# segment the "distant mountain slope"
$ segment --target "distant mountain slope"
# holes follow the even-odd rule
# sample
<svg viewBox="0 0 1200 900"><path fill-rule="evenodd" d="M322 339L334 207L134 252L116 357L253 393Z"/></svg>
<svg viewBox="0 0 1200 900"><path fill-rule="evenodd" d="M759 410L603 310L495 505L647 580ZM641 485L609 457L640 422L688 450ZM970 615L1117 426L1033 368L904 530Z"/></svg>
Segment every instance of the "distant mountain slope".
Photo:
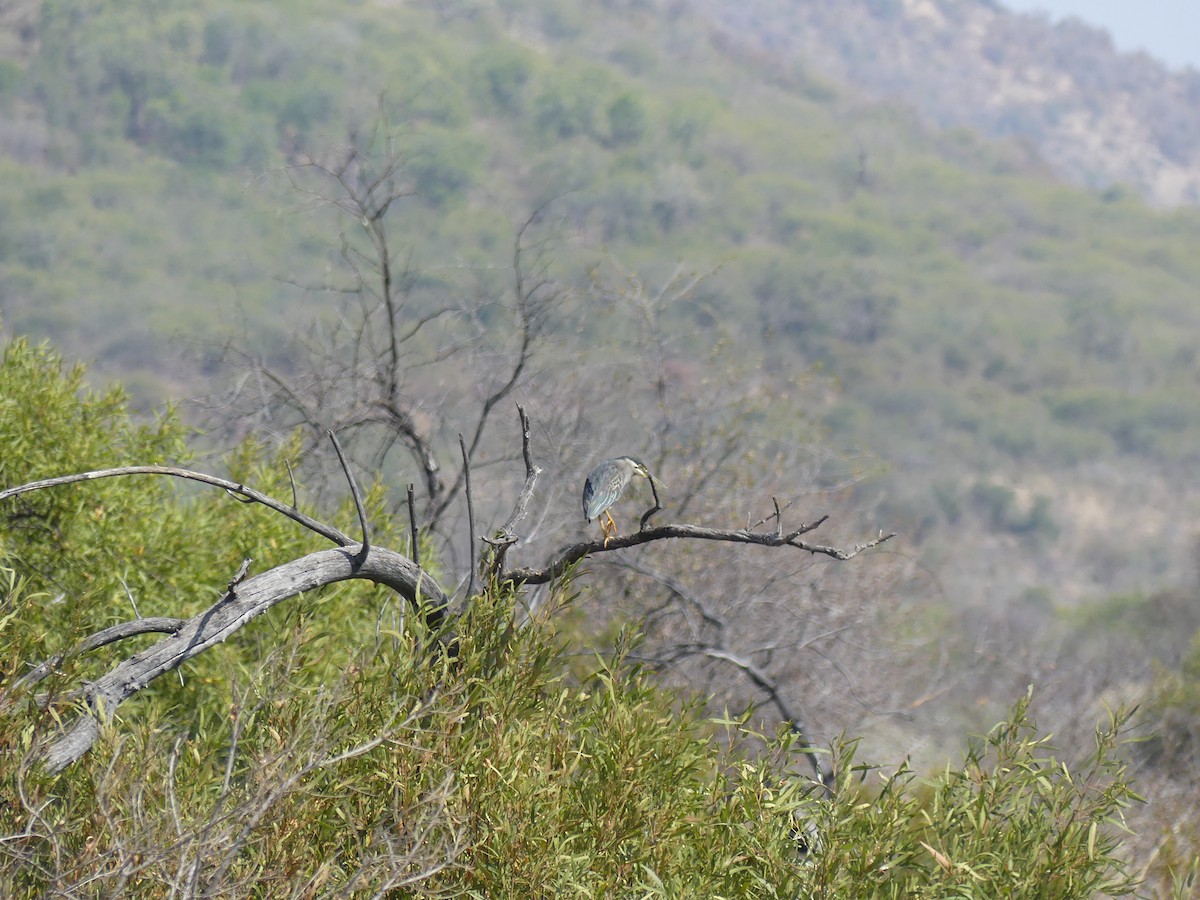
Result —
<svg viewBox="0 0 1200 900"><path fill-rule="evenodd" d="M991 0L746 0L694 0L695 5L734 35L782 56L797 57L810 69L885 97L899 97L942 125L968 125L990 135L1025 137L1068 178L1094 188L1128 183L1155 205L1200 204L1200 71L1175 72L1146 55L1116 52L1108 33L1072 19L1053 24L1044 17L1013 13Z"/></svg>
<svg viewBox="0 0 1200 900"><path fill-rule="evenodd" d="M94 360L93 375L123 380L142 402L202 394L232 376L216 355L229 339L274 362L290 361L293 331L332 309L349 276L339 251L345 225L293 186L294 166L372 134L383 96L412 195L388 208L388 231L424 295L447 303L468 292L492 293L511 261L514 225L545 206L555 276L593 297L591 274L615 260L654 289L677 270L715 273L657 315L664 363L687 373L688 391L718 390L728 375L703 368L714 344L762 367L763 390L783 395L791 377L820 370L824 389L818 402L772 404L776 425L801 441L819 424L829 444L870 455L861 468L889 468L878 521L905 531L911 546L956 547L973 531L976 547L941 566L947 593L1005 599L1035 587L1067 600L1158 584L1190 564L1190 535L1200 499L1184 489L1200 458L1199 208L1157 211L1121 189L1098 196L1060 183L1026 140L990 140L966 128L939 129L900 104L872 99L821 74L818 55L796 52L805 16L825 15L830 42L840 30L894 33L897 59L942 53L923 19L900 5L759 4L738 27L719 25L687 0L541 0L326 3L305 0L65 0L21 6L25 18L0 15L0 46L13 50L0 92L0 328L52 340L65 352ZM634 366L638 355L590 305L578 339ZM966 30L940 25L948 54ZM842 51L880 56L858 35ZM579 329L566 317L554 322L565 342ZM948 93L971 91L965 78L940 82ZM993 574L976 570L995 557L1011 560ZM947 6L968 17L992 6Z"/></svg>

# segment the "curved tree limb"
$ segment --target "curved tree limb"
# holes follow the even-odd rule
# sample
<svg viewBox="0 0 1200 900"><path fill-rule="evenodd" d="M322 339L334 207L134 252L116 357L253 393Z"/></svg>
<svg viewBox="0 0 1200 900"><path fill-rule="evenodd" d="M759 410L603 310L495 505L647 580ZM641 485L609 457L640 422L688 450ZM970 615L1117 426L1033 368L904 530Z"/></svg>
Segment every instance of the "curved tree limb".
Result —
<svg viewBox="0 0 1200 900"><path fill-rule="evenodd" d="M337 529L311 518L297 510L243 484L203 473L176 467L157 465L128 466L92 471L37 481L0 491L0 501L38 490L113 477L136 475L159 475L184 479L223 488L237 498L259 503L322 536L341 547L349 546L357 542Z"/></svg>
<svg viewBox="0 0 1200 900"><path fill-rule="evenodd" d="M64 733L43 749L43 759L49 771L59 771L84 756L99 736L102 722L109 720L117 706L156 679L230 637L244 625L282 601L310 590L348 579L361 578L390 587L420 608L424 603L430 626L439 627L445 615L446 597L434 579L417 568L410 559L387 549L373 548L362 558L358 548L345 547L320 551L289 562L238 583L208 609L179 625L169 637L130 657L84 688L83 698L87 711L79 715Z"/></svg>
<svg viewBox="0 0 1200 900"><path fill-rule="evenodd" d="M68 651L54 655L36 666L13 684L12 690L19 690L37 684L48 676L68 658L86 653L134 636L153 633L176 634L188 620L170 617L143 617L105 628L89 636ZM6 690L0 693L0 697L10 692Z"/></svg>

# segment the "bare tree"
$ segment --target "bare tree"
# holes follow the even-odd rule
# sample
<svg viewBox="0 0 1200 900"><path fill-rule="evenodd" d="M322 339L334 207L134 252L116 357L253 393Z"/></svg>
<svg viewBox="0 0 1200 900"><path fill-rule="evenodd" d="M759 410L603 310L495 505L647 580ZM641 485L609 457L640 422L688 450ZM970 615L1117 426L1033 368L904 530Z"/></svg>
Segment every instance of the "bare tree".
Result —
<svg viewBox="0 0 1200 900"><path fill-rule="evenodd" d="M770 438L753 431L753 420L778 415L779 382L719 354L700 362L679 344L679 310L694 307L708 277L677 266L653 282L611 260L594 270L590 288L573 292L550 275L546 246L536 235L549 207L541 207L516 224L504 295L425 292L420 271L396 244L390 227L397 207L416 192L398 131L383 116L340 151L299 158L281 174L306 205L334 212L339 228L337 273L327 284L296 284L332 297L330 315L314 325L287 363L240 350L231 354L247 367L235 395L236 408L254 434L302 432L309 457L337 433L337 457L360 512L360 541L271 498L203 473L149 466L94 472L11 489L1 498L82 479L122 475L165 475L205 483L267 506L331 541L336 546L248 577L249 560L213 606L191 619L135 620L81 638L74 651L82 654L136 634L165 633L166 637L81 689L88 709L48 751L50 765L61 768L86 752L113 709L159 675L181 665L281 601L339 580L361 577L391 587L413 606L452 651L455 620L479 583L534 594L590 560L606 562L593 573L597 596L622 599L603 612L646 621L645 661L724 702L766 702L795 730L806 733L799 696L810 697L818 660L843 681L840 695L854 695L847 668L829 649L862 626L870 614L866 591L852 603L834 602L805 566L782 573L752 559L754 547L843 562L891 538L882 532L850 548L809 539L829 516L798 517L781 497L808 495L819 475L831 497L844 483L820 471L825 460L796 444L792 429ZM599 452L608 457L630 442L668 474L668 509L680 521L651 526L661 503L643 513L638 529L605 543L581 537L576 486ZM390 477L415 472L407 494L412 539L406 555L372 545L352 469ZM538 403L537 428L521 413L521 450L490 433L494 413L507 399ZM458 588L437 583L421 568L419 530L441 535L444 560L458 573ZM665 541L686 547L726 547L726 553L674 551L651 563L632 552ZM505 478L471 479L491 464L524 462L525 479L518 487ZM718 384L705 369L738 370L744 381ZM50 659L23 680L28 688L54 666ZM730 691L715 672L723 673L746 690ZM498 528L481 532L477 523L503 520ZM468 559L457 563L454 548L466 545ZM818 779L827 784L830 772L815 764Z"/></svg>
<svg viewBox="0 0 1200 900"><path fill-rule="evenodd" d="M422 285L429 280L389 231L390 213L418 191L402 143L402 131L392 124L381 103L378 117L363 133L352 133L346 148L302 157L280 173L307 208L333 210L338 224L338 273L322 284L290 282L304 291L327 295L333 303L297 344L285 365L245 349L228 350L242 374L231 405L256 433L289 434L298 427L306 436L306 453L320 449L329 430L344 440L352 457L370 472L416 469L420 491L423 527L435 529L463 489L467 462L476 458L495 409L519 387L546 332L549 313L567 289L552 279L535 228L546 208L538 208L516 225L508 271L507 297L488 295L486 286L464 294L442 285L432 294ZM448 389L422 376L433 367L470 369L469 383L479 392L468 405L437 393ZM470 406L474 417L451 428L451 411ZM466 434L465 457L457 459L451 438L456 431ZM391 461L396 450L407 456L407 464ZM224 402L219 415L228 420L230 404Z"/></svg>
<svg viewBox="0 0 1200 900"><path fill-rule="evenodd" d="M821 401L827 389L816 375L766 372L758 360L738 357L718 324L705 333L712 350L698 353L688 317L712 318L707 303L715 288L713 273L696 274L679 265L646 275L610 260L593 270L588 305L607 333L608 343L571 347L575 376L566 388L537 381L539 407L560 396L540 441L548 467L546 497L523 541L549 555L559 535L579 529L578 494L572 490L599 456L635 447L666 486L660 493L674 520L710 523L718 530L754 535L744 546L705 541L694 531L665 553L639 553L644 538L660 530L644 522L641 531L610 543L606 554L589 556L589 579L581 594L594 634L607 635L622 623L638 622L642 634L635 657L687 692L710 698L711 712L757 706L764 726L786 722L808 738L880 717L906 717L908 679L896 676L914 657L937 658L922 642L900 638L893 626L905 613L896 598L898 580L908 576L908 559L874 553L870 562L844 567L820 551L791 562L755 550L755 544L787 540L789 535L832 524L807 512L838 508L840 520L854 514L853 528L878 532L872 509L855 494L861 478L854 462L822 446L803 410ZM853 541L853 532L844 532L830 546L840 548Z"/></svg>
<svg viewBox="0 0 1200 900"><path fill-rule="evenodd" d="M260 503L335 543L335 549L316 552L247 578L252 561L247 560L215 603L191 619L139 619L106 628L81 640L75 652L83 653L139 634L164 633L168 636L112 668L108 673L86 684L78 693L87 709L43 750L46 766L56 771L82 758L99 736L102 723L110 719L117 706L159 677L216 645L273 606L299 594L350 578L366 579L393 588L422 614L444 649L453 653L453 630L458 610L451 606L448 593L409 558L371 543L369 526L356 482L348 465L344 468L359 515L362 537L359 541L247 486L202 473L165 466L137 466L87 472L31 483L0 491L0 502L26 493L100 478L145 475L176 477L217 487L249 502ZM518 541L516 531L532 500L539 472L531 457L528 421L522 411L525 482L509 520L500 528L487 557L487 582L517 589L562 577L570 566L590 556L663 540L710 541L790 549L846 560L891 538L886 534L848 550L809 542L803 537L823 524L824 518L786 532L779 521L773 530L719 530L690 525L663 525L608 541L583 541L560 550L539 567L507 568L505 551ZM47 660L0 695L0 711L13 702L16 696L45 677L62 660ZM339 458L346 462L335 437Z"/></svg>

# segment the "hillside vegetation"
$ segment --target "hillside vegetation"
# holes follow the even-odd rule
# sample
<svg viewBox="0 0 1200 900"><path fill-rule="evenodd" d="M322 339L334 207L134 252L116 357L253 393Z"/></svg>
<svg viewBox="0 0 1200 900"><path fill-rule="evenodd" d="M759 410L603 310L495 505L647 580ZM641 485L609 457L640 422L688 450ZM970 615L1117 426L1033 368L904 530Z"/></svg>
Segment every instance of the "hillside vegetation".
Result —
<svg viewBox="0 0 1200 900"><path fill-rule="evenodd" d="M90 361L93 385L119 379L142 414L181 400L180 415L209 429L195 453L221 458L249 432L289 459L307 453L274 409L236 420L230 411L264 388L264 370L303 378L346 323L345 297L361 285L370 238L312 162L390 159L400 194L385 212L396 276L421 323L410 362L418 422L439 419L436 452L455 459L462 410L486 393L512 346L514 245L561 300L539 312L536 352L511 396L531 406L547 498L528 543L539 550L576 537L579 480L597 456L645 452L672 490L672 514L741 525L770 517L772 496L805 522L832 511L839 542L894 529L901 539L855 568L736 566L720 554L683 554L640 574L692 610L664 620L658 600L605 566L575 611L587 646L618 670L612 635L645 615L646 659L680 634L711 642L712 610L730 611L775 689L804 700L827 741L843 727L892 763L908 755L939 769L971 730L987 731L1033 685L1072 760L1086 754L1104 702L1141 701L1152 742L1135 758L1153 801L1131 854L1165 884L1191 860L1197 838L1186 749L1196 736L1195 495L1189 490L1200 447L1199 211L1153 209L1119 186L1093 194L1060 183L1029 143L932 126L902 106L869 99L821 75L817 61L780 55L717 24L689 3L527 0L384 3L50 0L5 5L0 20L0 326ZM663 677L704 708L664 739L691 761L704 718L763 699L750 683L679 664ZM381 513L393 514L414 471L393 459L378 467ZM72 548L107 547L84 561L115 576L126 540L90 532ZM23 444L6 484L46 474L38 441ZM657 723L672 701L634 678L630 701ZM499 435L482 443L480 465L494 472L520 455ZM720 805L734 788L712 779L685 800ZM446 538L439 565L465 572L463 541ZM491 514L507 505L509 489L491 484L478 499ZM139 448L148 455L180 455L178 439ZM314 475L308 489L323 500L338 492ZM204 567L227 578L243 555ZM104 454L58 462L106 465ZM32 662L18 650L6 672ZM271 462L256 477L285 477Z"/></svg>
<svg viewBox="0 0 1200 900"><path fill-rule="evenodd" d="M716 341L713 324L769 376L818 369L831 380L827 403L803 412L841 447L867 450L907 469L889 512L912 531L994 523L1066 542L1070 571L1045 556L1018 572L1022 589L1046 586L1073 599L1109 589L1139 589L1186 565L1190 529L1162 530L1196 511L1165 483L1193 464L1198 443L1195 246L1200 213L1156 213L1116 189L1098 197L1057 184L1021 144L992 144L964 131L932 131L896 107L865 102L802 65L746 49L678 6L598 4L585 10L564 4L296 5L63 2L20 6L7 15L14 55L3 93L0 283L7 329L55 339L66 351L94 360L101 374L118 375L144 400L212 391L214 345L234 334L263 355L281 354L295 325L328 308L327 275L337 248L336 229L291 188L284 167L347 145L383 111L400 130L414 197L389 213L390 228L424 282L457 292L482 268L507 265L514 225L544 203L560 228L553 257L558 277L579 282L592 262L610 255L651 283L675 267L720 271L664 316L665 352L680 359ZM1101 556L1129 535L1105 526L1117 517L1138 522L1136 563L1116 577ZM1014 492L1015 513L972 499L995 483ZM1022 519L1040 501L1045 515Z"/></svg>

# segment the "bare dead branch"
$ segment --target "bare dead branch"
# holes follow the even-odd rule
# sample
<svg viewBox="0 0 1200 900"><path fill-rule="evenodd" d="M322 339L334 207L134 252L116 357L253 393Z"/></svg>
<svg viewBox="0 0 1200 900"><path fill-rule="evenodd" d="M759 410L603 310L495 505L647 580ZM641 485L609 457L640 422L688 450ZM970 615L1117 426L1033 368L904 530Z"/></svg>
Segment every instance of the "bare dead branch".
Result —
<svg viewBox="0 0 1200 900"><path fill-rule="evenodd" d="M654 501L654 505L645 512L642 516L639 523L639 531L645 531L648 521L658 512L665 508L661 503L659 496L657 492L656 480L651 474L648 478L650 484Z"/></svg>
<svg viewBox="0 0 1200 900"><path fill-rule="evenodd" d="M411 552L414 563L419 569L420 565L419 532L415 504L415 488L414 484L410 482L407 488L407 502L410 525L410 530Z"/></svg>
<svg viewBox="0 0 1200 900"><path fill-rule="evenodd" d="M339 462L348 481L360 524L362 536L362 544L357 558L365 559L371 548L369 525L357 480L347 462L341 445L333 431L329 431L328 435L334 446Z"/></svg>
<svg viewBox="0 0 1200 900"><path fill-rule="evenodd" d="M4 690L3 695L10 696L43 680L68 659L134 636L152 633L175 634L188 620L168 617L147 617L113 625L91 635L66 652L57 654L39 664L15 682L10 689Z"/></svg>
<svg viewBox="0 0 1200 900"><path fill-rule="evenodd" d="M588 556L667 539L699 540L770 547L790 547L816 555L824 555L840 561L848 560L895 537L895 533L881 534L873 540L845 549L803 541L799 537L816 529L828 519L827 515L786 534L757 532L742 530L724 530L685 524L673 524L631 534L611 538L606 546L603 541L587 541L570 545L559 552L558 556L541 569L527 567L504 572L500 579L503 583L520 584L543 584L562 575L568 567Z"/></svg>
<svg viewBox="0 0 1200 900"><path fill-rule="evenodd" d="M228 593L234 592L236 586L242 582L245 578L253 561L251 558L245 558L240 566L238 571L228 583L226 589Z"/></svg>
<svg viewBox="0 0 1200 900"><path fill-rule="evenodd" d="M784 698L776 682L762 669L749 660L718 647L702 646L695 648L694 653L735 667L763 692L802 744L801 751L808 759L818 782L831 794L834 781L834 773L827 761L811 744L803 724L797 713Z"/></svg>
<svg viewBox="0 0 1200 900"><path fill-rule="evenodd" d="M284 462L288 472L289 480L292 496L292 508L295 509L298 507L298 496L296 486L294 471L290 460L285 459Z"/></svg>
<svg viewBox="0 0 1200 900"><path fill-rule="evenodd" d="M469 598L472 594L476 570L476 544L474 506L470 473L470 457L463 435L459 433L459 440L464 476L464 484L467 507L469 554L469 572L465 597Z"/></svg>
<svg viewBox="0 0 1200 900"><path fill-rule="evenodd" d="M529 503L532 497L537 478L542 470L533 464L531 449L531 440L530 421L525 408L518 403L517 408L521 425L522 447L522 453L526 471L526 478L521 493L510 517L503 527L503 531L506 536L514 535L516 525L524 518Z"/></svg>
<svg viewBox="0 0 1200 900"><path fill-rule="evenodd" d="M151 465L147 466L128 466L92 471L37 481L0 491L0 501L35 491L70 484L81 483L105 478L135 475L160 475L198 482L222 488L245 502L257 502L313 531L341 547L352 545L354 541L337 529L315 520L299 511L245 485L203 473L170 466Z"/></svg>
<svg viewBox="0 0 1200 900"><path fill-rule="evenodd" d="M518 499L508 520L501 529L497 539L484 539L496 549L490 564L490 573L494 578L502 572L507 551L517 540L515 532L516 525L525 515L535 487L536 481L541 469L533 464L531 448L531 435L528 415L523 407L519 403L517 407L522 429L523 457L526 469L526 479ZM502 577L502 581L513 581Z"/></svg>
<svg viewBox="0 0 1200 900"><path fill-rule="evenodd" d="M50 771L58 771L82 757L99 737L102 722L109 720L117 706L156 679L230 637L236 631L280 602L307 591L344 580L360 578L390 587L418 607L423 603L430 626L439 628L445 615L446 596L434 579L417 568L410 559L387 549L373 548L360 561L359 554L344 547L320 551L281 565L242 582L234 592L228 592L206 610L173 629L170 636L131 657L83 688L83 698L87 711L77 717L65 732L43 749L43 760Z"/></svg>

